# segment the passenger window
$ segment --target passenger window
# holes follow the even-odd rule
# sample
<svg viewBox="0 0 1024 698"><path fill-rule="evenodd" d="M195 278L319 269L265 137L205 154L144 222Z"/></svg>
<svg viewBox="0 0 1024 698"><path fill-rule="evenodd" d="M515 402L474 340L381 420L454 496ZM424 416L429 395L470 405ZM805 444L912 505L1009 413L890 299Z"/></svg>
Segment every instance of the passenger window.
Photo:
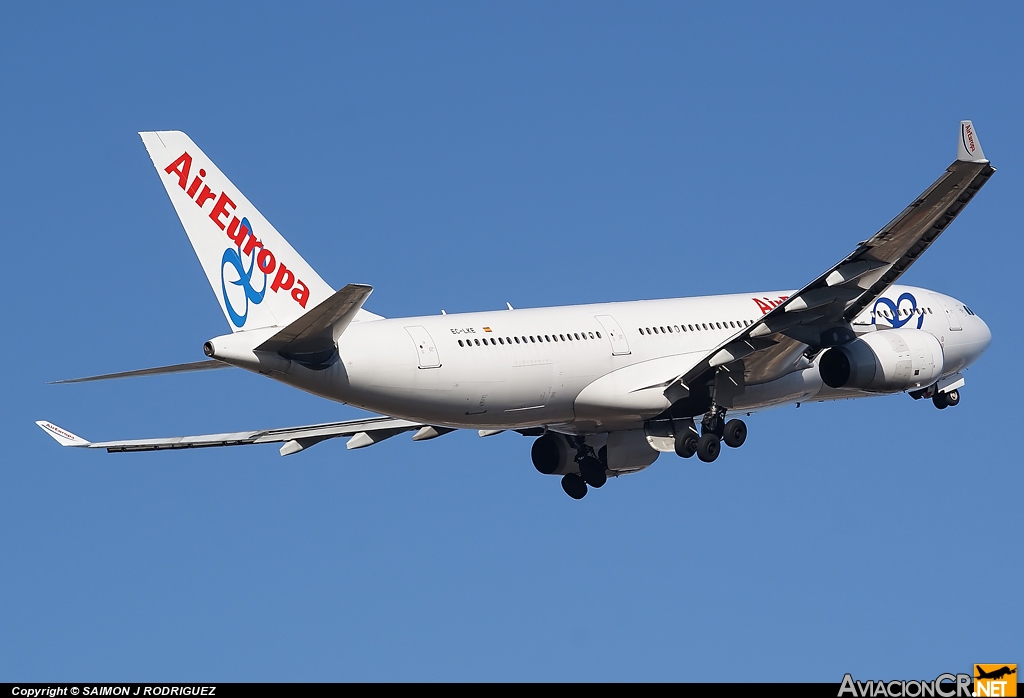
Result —
<svg viewBox="0 0 1024 698"><path fill-rule="evenodd" d="M649 335L651 334L651 330L650 328L646 328L646 334Z"/></svg>
<svg viewBox="0 0 1024 698"><path fill-rule="evenodd" d="M514 340L516 344L519 344L520 342L519 337L514 337Z"/></svg>
<svg viewBox="0 0 1024 698"><path fill-rule="evenodd" d="M579 340L580 338L579 334L577 333L574 334L575 338L575 339Z"/></svg>
<svg viewBox="0 0 1024 698"><path fill-rule="evenodd" d="M602 337L601 333L598 331L596 334L598 339L601 339Z"/></svg>
<svg viewBox="0 0 1024 698"><path fill-rule="evenodd" d="M544 335L544 338L546 342L550 342L551 340L550 336L548 335Z"/></svg>
<svg viewBox="0 0 1024 698"><path fill-rule="evenodd" d="M564 334L557 335L561 341L565 341L565 337Z"/></svg>
<svg viewBox="0 0 1024 698"><path fill-rule="evenodd" d="M461 348L462 346L463 348L464 344L463 340L458 340L458 343Z"/></svg>
<svg viewBox="0 0 1024 698"><path fill-rule="evenodd" d="M490 338L490 341L492 345L498 345L494 337Z"/></svg>
<svg viewBox="0 0 1024 698"><path fill-rule="evenodd" d="M688 327L690 331L694 331L694 327L691 323Z"/></svg>
<svg viewBox="0 0 1024 698"><path fill-rule="evenodd" d="M498 338L499 343L503 345L505 343L503 338L498 337L500 338Z"/></svg>
<svg viewBox="0 0 1024 698"><path fill-rule="evenodd" d="M666 332L665 327L661 327L660 329L662 333L664 333Z"/></svg>
<svg viewBox="0 0 1024 698"><path fill-rule="evenodd" d="M589 333L589 338L591 339L595 339L594 331Z"/></svg>
<svg viewBox="0 0 1024 698"><path fill-rule="evenodd" d="M674 328L676 333L680 332L680 328L679 325L675 325Z"/></svg>
<svg viewBox="0 0 1024 698"><path fill-rule="evenodd" d="M480 346L480 342L479 339L475 339L474 341L476 345L476 346Z"/></svg>
<svg viewBox="0 0 1024 698"><path fill-rule="evenodd" d="M533 336L529 336L529 339L531 343L535 343L535 337Z"/></svg>

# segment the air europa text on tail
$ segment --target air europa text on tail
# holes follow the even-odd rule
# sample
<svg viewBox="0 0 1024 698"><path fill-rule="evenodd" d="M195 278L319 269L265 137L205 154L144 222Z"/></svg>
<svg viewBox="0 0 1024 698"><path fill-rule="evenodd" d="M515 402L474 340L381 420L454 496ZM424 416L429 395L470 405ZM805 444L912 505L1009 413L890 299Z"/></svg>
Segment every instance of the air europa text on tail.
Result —
<svg viewBox="0 0 1024 698"><path fill-rule="evenodd" d="M305 309L309 296L309 290L306 284L281 262L275 256L255 235L249 225L232 213L237 205L224 193L215 193L203 180L207 172L201 168L190 184L189 179L193 163L192 157L186 150L163 170L168 174L176 176L180 187L202 210L207 202L215 200L208 216L227 236L243 255L255 255L255 265L267 276L274 275L269 289L276 293L281 290L288 291L295 302Z"/></svg>

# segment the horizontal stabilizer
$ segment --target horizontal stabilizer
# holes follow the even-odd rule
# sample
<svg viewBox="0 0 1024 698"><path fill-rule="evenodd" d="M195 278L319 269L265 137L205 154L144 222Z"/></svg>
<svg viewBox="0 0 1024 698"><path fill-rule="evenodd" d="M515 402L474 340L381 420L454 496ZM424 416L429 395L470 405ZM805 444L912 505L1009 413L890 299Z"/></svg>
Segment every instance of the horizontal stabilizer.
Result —
<svg viewBox="0 0 1024 698"><path fill-rule="evenodd" d="M143 369L78 378L53 381L49 384L65 384L80 383L104 380L175 373L202 371L230 367L230 365L214 359L202 361Z"/></svg>
<svg viewBox="0 0 1024 698"><path fill-rule="evenodd" d="M281 330L255 349L259 352L273 352L304 365L312 367L329 365L335 354L337 340L356 316L373 289L369 285L349 284Z"/></svg>

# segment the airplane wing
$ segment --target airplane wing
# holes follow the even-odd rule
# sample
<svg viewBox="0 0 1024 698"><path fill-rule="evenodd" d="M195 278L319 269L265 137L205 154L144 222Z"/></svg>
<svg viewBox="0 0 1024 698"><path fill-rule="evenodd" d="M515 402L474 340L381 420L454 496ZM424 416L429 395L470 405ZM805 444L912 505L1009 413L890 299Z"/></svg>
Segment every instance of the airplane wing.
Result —
<svg viewBox="0 0 1024 698"><path fill-rule="evenodd" d="M773 380L797 368L807 347L817 349L846 343L855 337L850 324L864 309L871 306L933 243L970 201L996 170L985 159L971 121L962 121L957 158L940 177L901 213L872 237L861 243L847 256L756 322L722 343L686 372L667 384L666 393L670 399L687 396L693 388L710 383L720 371L743 370L745 384L755 384Z"/></svg>
<svg viewBox="0 0 1024 698"><path fill-rule="evenodd" d="M39 426L63 446L102 449L112 452L146 451L275 443L283 443L280 455L291 455L330 438L351 436L346 448L352 449L369 446L401 433L419 428L418 441L440 435L436 428L423 424L385 416L371 418L296 427L227 433L176 437L98 442L90 442L47 421L36 421Z"/></svg>

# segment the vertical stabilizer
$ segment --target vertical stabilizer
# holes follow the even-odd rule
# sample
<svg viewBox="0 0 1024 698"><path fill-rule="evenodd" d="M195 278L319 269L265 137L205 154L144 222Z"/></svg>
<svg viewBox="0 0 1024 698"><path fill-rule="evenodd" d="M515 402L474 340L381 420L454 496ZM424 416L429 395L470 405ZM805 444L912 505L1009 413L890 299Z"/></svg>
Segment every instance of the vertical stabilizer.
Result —
<svg viewBox="0 0 1024 698"><path fill-rule="evenodd" d="M334 292L186 134L179 131L140 132L148 152L233 331L238 331L286 325L331 296Z"/></svg>

